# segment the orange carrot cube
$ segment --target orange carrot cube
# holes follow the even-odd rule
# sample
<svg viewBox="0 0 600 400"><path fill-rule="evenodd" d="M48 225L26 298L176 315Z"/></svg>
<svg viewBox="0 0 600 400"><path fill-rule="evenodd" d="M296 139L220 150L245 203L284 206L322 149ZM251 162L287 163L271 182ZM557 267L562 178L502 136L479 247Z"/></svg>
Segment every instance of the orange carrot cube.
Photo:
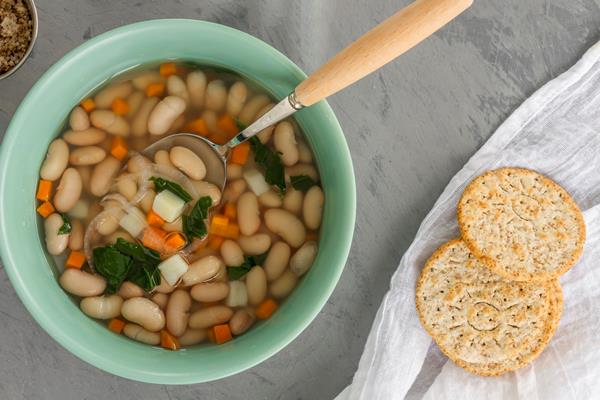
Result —
<svg viewBox="0 0 600 400"><path fill-rule="evenodd" d="M231 203L227 203L224 207L223 214L231 220L235 219L237 215L237 209L235 204Z"/></svg>
<svg viewBox="0 0 600 400"><path fill-rule="evenodd" d="M113 100L113 101L111 105L111 108L114 113L121 116L126 115L129 111L129 106L126 100L123 99L119 97L118 97Z"/></svg>
<svg viewBox="0 0 600 400"><path fill-rule="evenodd" d="M37 199L43 201L48 201L50 198L51 193L52 189L52 182L47 180L41 179L40 179L36 196Z"/></svg>
<svg viewBox="0 0 600 400"><path fill-rule="evenodd" d="M88 113L89 113L95 109L96 107L94 100L90 98L87 98L80 103L80 106Z"/></svg>
<svg viewBox="0 0 600 400"><path fill-rule="evenodd" d="M174 351L179 349L180 345L178 339L167 331L165 330L161 330L160 332L161 346L162 347L169 350L173 350Z"/></svg>
<svg viewBox="0 0 600 400"><path fill-rule="evenodd" d="M150 83L146 88L146 93L147 97L151 97L155 96L159 97L163 95L165 90L165 85L162 83Z"/></svg>
<svg viewBox="0 0 600 400"><path fill-rule="evenodd" d="M221 214L216 214L212 219L210 225L209 232L215 235L224 236L227 232L227 227L229 223L229 218Z"/></svg>
<svg viewBox="0 0 600 400"><path fill-rule="evenodd" d="M235 223L229 223L226 229L225 235L222 235L226 238L233 239L237 239L239 236L239 225Z"/></svg>
<svg viewBox="0 0 600 400"><path fill-rule="evenodd" d="M272 299L267 299L256 308L255 314L257 318L262 319L268 319L275 311L278 307L277 303Z"/></svg>
<svg viewBox="0 0 600 400"><path fill-rule="evenodd" d="M115 136L112 141L111 143L111 147L110 152L116 159L121 160L122 160L127 156L128 152L128 148L127 144L124 139L120 136Z"/></svg>
<svg viewBox="0 0 600 400"><path fill-rule="evenodd" d="M216 344L222 344L231 340L232 336L229 325L227 324L220 324L222 325L217 325L212 328L214 339Z"/></svg>
<svg viewBox="0 0 600 400"><path fill-rule="evenodd" d="M216 251L218 251L224 241L224 238L219 236L213 236L209 239L208 246L208 247Z"/></svg>
<svg viewBox="0 0 600 400"><path fill-rule="evenodd" d="M108 324L108 329L115 333L120 334L122 331L125 325L124 321L121 321L123 320L116 318L112 318Z"/></svg>
<svg viewBox="0 0 600 400"><path fill-rule="evenodd" d="M198 134L202 136L207 137L209 134L208 128L206 123L201 117L190 122L184 126L183 131L185 132L189 132Z"/></svg>
<svg viewBox="0 0 600 400"><path fill-rule="evenodd" d="M72 268L81 269L84 264L86 260L85 254L79 251L71 251L66 261L66 268Z"/></svg>
<svg viewBox="0 0 600 400"><path fill-rule="evenodd" d="M42 217L46 218L55 211L55 210L52 204L48 201L44 201L37 209L37 211Z"/></svg>
<svg viewBox="0 0 600 400"><path fill-rule="evenodd" d="M171 232L166 236L164 244L164 248L165 252L169 253L173 253L185 247L186 243L186 239L181 233L177 232Z"/></svg>
<svg viewBox="0 0 600 400"><path fill-rule="evenodd" d="M163 251L164 242L165 236L168 234L163 230L156 227L150 226L144 230L142 240L143 245L149 248L159 252Z"/></svg>
<svg viewBox="0 0 600 400"><path fill-rule="evenodd" d="M155 227L162 227L165 222L162 218L151 209L147 214L146 219L148 224Z"/></svg>
<svg viewBox="0 0 600 400"><path fill-rule="evenodd" d="M173 62L167 62L169 63L164 63L160 65L159 71L161 76L167 77L176 73L177 69L175 63Z"/></svg>
<svg viewBox="0 0 600 400"><path fill-rule="evenodd" d="M248 160L250 151L250 142L245 142L238 145L232 149L229 161L234 164L245 165Z"/></svg>

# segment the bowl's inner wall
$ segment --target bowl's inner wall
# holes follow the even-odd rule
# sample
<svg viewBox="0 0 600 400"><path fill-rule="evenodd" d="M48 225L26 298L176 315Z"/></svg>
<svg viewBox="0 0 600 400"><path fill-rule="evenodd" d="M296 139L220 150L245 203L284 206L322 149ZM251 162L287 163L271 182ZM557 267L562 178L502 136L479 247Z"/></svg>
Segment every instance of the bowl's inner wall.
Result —
<svg viewBox="0 0 600 400"><path fill-rule="evenodd" d="M50 142L56 136L73 106L88 93L111 76L138 65L159 62L168 59L185 59L199 64L219 66L233 71L255 82L278 98L286 96L304 77L303 73L285 57L260 41L238 31L218 25L187 20L159 20L127 26L97 37L72 52L50 69L34 87L17 111L5 136L0 161L0 225L2 237L2 253L7 272L21 299L38 322L62 345L83 359L105 370L133 379L160 383L192 383L223 377L247 368L265 359L286 345L310 323L331 293L344 266L352 236L355 211L355 193L353 171L346 144L336 119L327 105L322 103L298 112L296 118L313 150L320 172L326 199L318 255L313 267L272 318L225 345L200 347L174 352L137 343L112 333L80 312L77 305L59 286L40 234L35 211L35 194L40 166Z"/></svg>

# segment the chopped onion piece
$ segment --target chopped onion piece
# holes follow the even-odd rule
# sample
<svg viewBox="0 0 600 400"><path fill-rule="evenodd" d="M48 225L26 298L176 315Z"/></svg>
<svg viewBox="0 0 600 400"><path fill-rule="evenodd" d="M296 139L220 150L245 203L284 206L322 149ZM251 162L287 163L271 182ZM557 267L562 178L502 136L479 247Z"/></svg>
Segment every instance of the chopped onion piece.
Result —
<svg viewBox="0 0 600 400"><path fill-rule="evenodd" d="M186 202L176 195L168 190L164 190L155 196L152 207L152 210L164 220L170 223L176 220L182 214L186 204Z"/></svg>
<svg viewBox="0 0 600 400"><path fill-rule="evenodd" d="M138 237L143 231L146 227L147 223L144 215L138 208L131 206L126 211L125 215L120 219L119 224L122 228L126 230L130 235L134 237Z"/></svg>
<svg viewBox="0 0 600 400"><path fill-rule="evenodd" d="M161 272L162 276L171 286L175 285L182 275L186 273L188 269L188 264L179 254L175 254L167 259L160 263L158 267Z"/></svg>
<svg viewBox="0 0 600 400"><path fill-rule="evenodd" d="M257 197L264 193L271 189L270 185L266 182L264 177L258 170L254 169L249 170L244 172L243 176L249 187L254 192Z"/></svg>
<svg viewBox="0 0 600 400"><path fill-rule="evenodd" d="M229 282L229 289L230 287L229 293L226 299L226 305L230 307L247 306L247 291L245 283L240 281L233 281Z"/></svg>

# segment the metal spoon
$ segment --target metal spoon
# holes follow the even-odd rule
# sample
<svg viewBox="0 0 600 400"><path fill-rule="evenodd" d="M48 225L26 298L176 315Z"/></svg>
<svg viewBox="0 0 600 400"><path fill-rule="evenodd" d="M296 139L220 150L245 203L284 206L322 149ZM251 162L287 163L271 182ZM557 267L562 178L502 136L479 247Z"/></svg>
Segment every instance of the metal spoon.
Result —
<svg viewBox="0 0 600 400"><path fill-rule="evenodd" d="M223 189L226 181L226 163L229 150L257 134L264 129L278 122L301 109L312 105L343 89L393 60L428 37L458 15L472 4L472 0L416 0L368 32L336 55L296 87L294 91L261 117L224 145L217 145L205 138L194 134L184 133L174 134L157 141L142 152L147 156L151 156L160 149L168 149L175 145L185 146L200 156L207 166L208 175L205 179Z"/></svg>

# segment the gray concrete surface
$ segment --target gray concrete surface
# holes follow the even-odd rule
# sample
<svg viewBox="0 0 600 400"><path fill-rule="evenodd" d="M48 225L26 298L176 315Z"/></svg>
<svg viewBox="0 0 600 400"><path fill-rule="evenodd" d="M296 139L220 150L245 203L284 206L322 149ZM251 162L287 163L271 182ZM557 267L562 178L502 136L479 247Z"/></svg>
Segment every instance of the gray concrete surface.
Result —
<svg viewBox="0 0 600 400"><path fill-rule="evenodd" d="M375 312L402 255L410 243L420 223L451 177L509 114L539 86L568 68L600 35L600 0L476 0L475 5L463 16L405 56L330 100L345 132L354 161L358 191L358 209L354 243L345 272L328 304L305 332L276 356L241 374L212 383L172 387L138 383L112 376L84 363L59 346L34 322L18 299L5 274L0 267L0 399L330 399L351 381ZM175 17L205 19L244 30L276 47L309 73L342 47L409 1L405 0L331 0L163 1L37 0L40 19L40 35L33 54L19 72L0 83L0 132L4 132L16 107L39 76L64 53L97 34L128 23L155 18Z"/></svg>

